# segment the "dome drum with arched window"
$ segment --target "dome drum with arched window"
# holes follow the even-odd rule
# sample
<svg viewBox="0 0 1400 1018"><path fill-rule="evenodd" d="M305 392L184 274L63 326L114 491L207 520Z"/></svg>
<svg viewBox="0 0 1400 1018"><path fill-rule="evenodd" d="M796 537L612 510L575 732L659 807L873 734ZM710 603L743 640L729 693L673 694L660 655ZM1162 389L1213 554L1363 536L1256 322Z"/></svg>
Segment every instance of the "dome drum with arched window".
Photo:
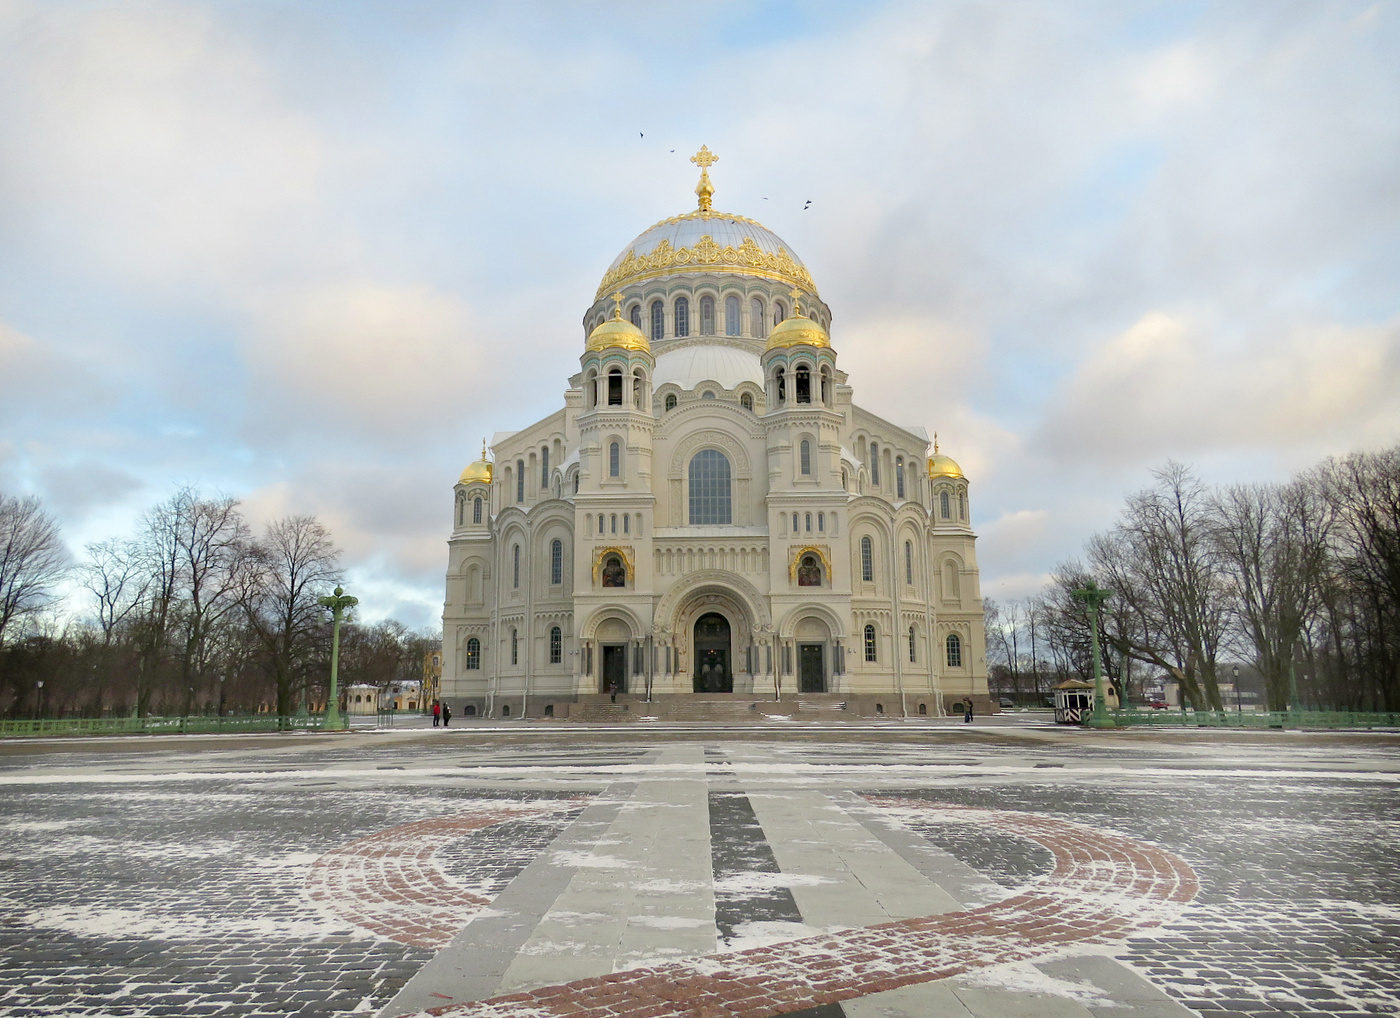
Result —
<svg viewBox="0 0 1400 1018"><path fill-rule="evenodd" d="M803 697L826 697L858 714L939 715L944 701L971 698L987 710L985 654L974 535L967 517L967 478L917 427L901 426L857 403L832 341L831 316L806 265L779 236L752 220L715 211L708 170L716 157L701 149L700 208L656 223L625 247L608 268L583 318L583 349L561 408L518 431L502 431L457 485L444 610L443 695L459 715L566 718L612 688L631 714L664 715L676 698L745 698L782 712ZM929 405L940 405L940 382L933 382Z"/></svg>

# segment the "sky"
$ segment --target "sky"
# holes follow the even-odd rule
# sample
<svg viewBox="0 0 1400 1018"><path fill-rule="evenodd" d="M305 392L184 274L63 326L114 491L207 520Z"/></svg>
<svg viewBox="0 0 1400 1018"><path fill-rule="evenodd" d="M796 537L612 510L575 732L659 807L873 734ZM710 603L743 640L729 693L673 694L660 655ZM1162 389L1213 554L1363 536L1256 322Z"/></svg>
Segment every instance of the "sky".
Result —
<svg viewBox="0 0 1400 1018"><path fill-rule="evenodd" d="M1400 443L1400 2L680 3L0 2L0 492L41 496L72 547L131 532L141 512L183 485L240 498L255 527L289 513L314 513L332 528L366 619L394 617L416 628L439 624L454 480L492 432L516 430L558 409L584 340L581 318L608 263L652 222L693 208L697 148L714 150L715 208L760 219L804 259L833 315L831 339L860 404L899 424L925 426L968 473L984 596L1029 595L1171 457L1213 482L1282 480L1326 456Z"/></svg>

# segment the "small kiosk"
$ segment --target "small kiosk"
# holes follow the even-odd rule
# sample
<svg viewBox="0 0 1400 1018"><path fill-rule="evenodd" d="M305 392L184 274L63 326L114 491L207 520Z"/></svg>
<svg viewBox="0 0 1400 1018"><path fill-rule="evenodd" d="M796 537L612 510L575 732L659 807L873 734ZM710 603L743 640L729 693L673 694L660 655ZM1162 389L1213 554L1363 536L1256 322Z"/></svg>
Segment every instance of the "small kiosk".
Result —
<svg viewBox="0 0 1400 1018"><path fill-rule="evenodd" d="M1063 682L1054 688L1054 706L1055 722L1065 724L1081 724L1092 714L1094 703L1094 684L1083 680L1074 679ZM1106 708L1115 710L1118 706L1118 698L1111 684L1105 681Z"/></svg>

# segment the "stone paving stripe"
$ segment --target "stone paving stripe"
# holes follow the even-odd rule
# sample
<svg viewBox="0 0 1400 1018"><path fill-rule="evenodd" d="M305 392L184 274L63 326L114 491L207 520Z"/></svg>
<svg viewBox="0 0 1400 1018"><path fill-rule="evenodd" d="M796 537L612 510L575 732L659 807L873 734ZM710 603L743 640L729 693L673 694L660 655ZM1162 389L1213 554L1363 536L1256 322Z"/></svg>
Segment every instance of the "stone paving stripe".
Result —
<svg viewBox="0 0 1400 1018"><path fill-rule="evenodd" d="M466 1002L484 999L498 990L502 976L570 880L577 868L557 863L558 853L587 851L607 831L634 790L635 783L619 783L604 790L558 836L547 851L534 858L490 904L489 910L469 920L442 950L404 985L397 995L380 1010L385 1016L451 1002Z"/></svg>
<svg viewBox="0 0 1400 1018"><path fill-rule="evenodd" d="M743 934L743 926L753 923L802 923L803 919L790 888L779 883L766 883L752 879L754 874L779 875L781 871L748 797L741 792L711 792L708 797L713 877L715 884L715 924L723 941L728 942Z"/></svg>
<svg viewBox="0 0 1400 1018"><path fill-rule="evenodd" d="M1055 871L998 903L972 910L909 919L709 957L697 961L645 967L504 996L468 1005L425 1009L427 1014L467 1018L660 1018L664 1016L771 1018L910 985L949 978L978 968L1051 956L1070 944L1110 944L1175 917L1200 891L1195 873L1184 860L1162 849L1134 839L1048 816L889 797L868 797L868 801L891 809L925 811L933 820L983 823L1003 833L1032 840L1052 852Z"/></svg>

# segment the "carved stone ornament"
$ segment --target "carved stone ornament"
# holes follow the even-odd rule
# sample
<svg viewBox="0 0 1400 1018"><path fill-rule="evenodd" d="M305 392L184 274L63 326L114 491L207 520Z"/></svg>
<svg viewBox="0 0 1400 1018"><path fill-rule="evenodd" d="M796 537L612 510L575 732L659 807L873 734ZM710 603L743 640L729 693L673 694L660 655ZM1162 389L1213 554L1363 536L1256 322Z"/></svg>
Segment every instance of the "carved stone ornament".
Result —
<svg viewBox="0 0 1400 1018"><path fill-rule="evenodd" d="M809 554L815 554L821 563L825 585L831 583L832 571L827 546L808 545L792 549L789 567L790 584L797 585L799 565L803 556Z"/></svg>

